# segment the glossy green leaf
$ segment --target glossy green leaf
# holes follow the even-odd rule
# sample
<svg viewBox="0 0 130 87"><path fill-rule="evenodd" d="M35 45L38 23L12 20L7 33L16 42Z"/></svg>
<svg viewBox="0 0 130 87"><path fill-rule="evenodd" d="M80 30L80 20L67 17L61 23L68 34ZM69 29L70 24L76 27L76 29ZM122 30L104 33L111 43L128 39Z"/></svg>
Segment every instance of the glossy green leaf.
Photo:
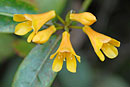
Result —
<svg viewBox="0 0 130 87"><path fill-rule="evenodd" d="M52 52L56 47L57 43L58 43L60 38L52 37L53 38L46 43L42 45L38 45L34 48L32 50L29 54L24 60L20 66L17 72L16 73L12 87L49 87L53 81L57 73L53 72L52 69L52 63L53 61L49 59L50 56Z"/></svg>
<svg viewBox="0 0 130 87"><path fill-rule="evenodd" d="M37 8L33 8L35 7L27 3L20 0L1 0L0 3L0 13L3 12L13 14L17 14L30 13L35 13L36 9Z"/></svg>

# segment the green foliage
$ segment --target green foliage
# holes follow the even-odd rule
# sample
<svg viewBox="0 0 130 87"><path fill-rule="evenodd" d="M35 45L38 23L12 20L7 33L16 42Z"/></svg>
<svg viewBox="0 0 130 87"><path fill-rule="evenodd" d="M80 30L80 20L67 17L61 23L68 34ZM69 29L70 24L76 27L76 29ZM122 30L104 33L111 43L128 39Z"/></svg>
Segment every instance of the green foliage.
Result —
<svg viewBox="0 0 130 87"><path fill-rule="evenodd" d="M1 71L2 75L3 73L3 78L1 78L0 83L0 87L11 87L11 86L13 79L14 76L17 69L19 65L22 61L22 58L18 58L20 57L17 58L16 56L15 58L8 59L5 64L4 66L7 66L3 68L6 69L4 68L8 69L5 71Z"/></svg>
<svg viewBox="0 0 130 87"><path fill-rule="evenodd" d="M0 23L0 32L9 33L13 33L15 28L16 23L14 22L12 17L9 17L0 15L0 20L1 18Z"/></svg>
<svg viewBox="0 0 130 87"><path fill-rule="evenodd" d="M52 37L52 39L48 41L48 42L43 45L38 45L34 48L32 50L29 54L24 60L20 66L17 72L16 73L13 84L12 86L15 87L49 87L54 79L57 73L53 72L51 66L52 68L52 60L49 59L50 56L52 52L55 48L60 38Z"/></svg>
<svg viewBox="0 0 130 87"><path fill-rule="evenodd" d="M52 66L52 60L49 59L50 54L54 48L50 48L55 46L54 45L54 43L56 43L55 45L57 45L57 43L59 40L59 39L57 40L56 37L53 37L53 39L49 41L45 44L43 45L39 45L34 48L24 60L20 66L15 76L15 78L13 82L13 87L23 87L21 86L28 87L49 87L53 81L56 75L57 74L53 72L51 68ZM52 10L56 10L57 13L61 13L65 5L65 2L68 0L35 0L33 1L37 3L26 3L26 1L22 0L4 0L0 1L0 32L9 33L13 33L16 25L17 23L13 21L13 14L35 13L39 12L42 13L54 9ZM8 37L11 38L10 36L6 36L5 34L0 34L1 38L2 37L0 41L4 41L2 42L0 42L0 44L2 47L2 49L0 51L1 56L0 61L1 61L7 56L13 53L12 46L12 44L14 49L20 56L24 56L27 55L34 45L30 44L28 44L24 41L22 40L18 40L14 42L11 40L13 39L8 39ZM10 82L3 86L7 87L5 86L10 87L8 86L12 83ZM8 77L8 75L4 77ZM55 40L58 41L56 42L55 42ZM12 73L11 76L12 78ZM49 3L49 7L48 5ZM11 43L13 42L13 44Z"/></svg>
<svg viewBox="0 0 130 87"><path fill-rule="evenodd" d="M0 3L0 14L1 12L13 14L17 14L30 13L35 13L36 9L33 5L32 7L31 5L24 2L20 0L1 0Z"/></svg>
<svg viewBox="0 0 130 87"><path fill-rule="evenodd" d="M0 62L2 62L2 61L7 59L8 57L9 59L9 56L13 55L13 49L12 44L14 40L14 39L11 35L7 34L2 34L1 32L0 37L0 47L1 45L0 50Z"/></svg>
<svg viewBox="0 0 130 87"><path fill-rule="evenodd" d="M26 40L16 40L13 44L14 49L19 56L24 57L28 54L35 45L30 43L29 42L28 44Z"/></svg>

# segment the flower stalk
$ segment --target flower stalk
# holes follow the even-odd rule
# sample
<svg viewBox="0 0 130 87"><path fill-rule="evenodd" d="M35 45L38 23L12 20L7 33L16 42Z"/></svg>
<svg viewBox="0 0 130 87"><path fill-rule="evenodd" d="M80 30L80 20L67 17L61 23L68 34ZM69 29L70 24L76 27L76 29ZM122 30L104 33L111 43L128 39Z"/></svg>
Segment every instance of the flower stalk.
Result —
<svg viewBox="0 0 130 87"><path fill-rule="evenodd" d="M65 22L57 13L56 16L60 22L64 25L65 25Z"/></svg>
<svg viewBox="0 0 130 87"><path fill-rule="evenodd" d="M69 26L69 28L76 29L83 29L83 27L79 26Z"/></svg>

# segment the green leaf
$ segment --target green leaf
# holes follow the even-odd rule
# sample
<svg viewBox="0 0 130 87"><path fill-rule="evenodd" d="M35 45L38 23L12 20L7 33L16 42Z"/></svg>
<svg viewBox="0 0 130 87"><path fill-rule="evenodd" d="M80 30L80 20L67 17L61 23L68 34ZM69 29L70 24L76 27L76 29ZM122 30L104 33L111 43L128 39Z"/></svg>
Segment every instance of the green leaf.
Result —
<svg viewBox="0 0 130 87"><path fill-rule="evenodd" d="M17 72L16 73L13 84L12 83L12 87L49 87L52 83L57 73L53 72L52 69L52 63L53 61L49 59L50 56L52 52L56 47L56 46L58 43L60 39L58 36L58 38L54 37L52 37L52 39L43 45L38 45L34 48L32 50L29 54L24 60L21 64Z"/></svg>
<svg viewBox="0 0 130 87"><path fill-rule="evenodd" d="M27 4L27 3L20 0L1 0L0 3L0 12L8 13L13 14L17 14L30 13L35 13L36 12L36 8L33 6L29 4Z"/></svg>
<svg viewBox="0 0 130 87"><path fill-rule="evenodd" d="M0 20L1 18L0 23L0 32L9 33L13 33L15 28L16 22L14 22L12 17L2 16L0 16Z"/></svg>

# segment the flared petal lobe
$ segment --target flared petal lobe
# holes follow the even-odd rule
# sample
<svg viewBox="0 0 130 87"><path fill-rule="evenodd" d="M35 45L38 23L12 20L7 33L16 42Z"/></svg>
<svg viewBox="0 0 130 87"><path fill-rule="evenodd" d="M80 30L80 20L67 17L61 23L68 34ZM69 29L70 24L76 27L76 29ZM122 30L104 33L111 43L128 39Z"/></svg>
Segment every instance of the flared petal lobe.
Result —
<svg viewBox="0 0 130 87"><path fill-rule="evenodd" d="M27 22L20 23L16 25L15 30L15 34L18 35L24 35L28 33L28 32L32 30L31 22L32 23L31 21L25 21Z"/></svg>
<svg viewBox="0 0 130 87"><path fill-rule="evenodd" d="M65 55L61 55L60 53L58 54L57 55L53 62L52 69L53 71L57 72L61 70L62 69L64 57L63 56Z"/></svg>
<svg viewBox="0 0 130 87"><path fill-rule="evenodd" d="M106 44L103 44L102 48L101 48L104 53L107 57L113 59L111 58L115 58L118 54L118 51L116 47L108 43L104 43Z"/></svg>
<svg viewBox="0 0 130 87"><path fill-rule="evenodd" d="M104 53L108 58L112 59L116 57L118 55L118 51L116 47L119 47L120 46L120 42L112 38L97 32L92 29L90 28L92 27L86 26L83 28L83 30L88 36L90 40L95 52L102 62L103 60L104 62L105 58L103 54ZM102 49L103 53L101 51Z"/></svg>
<svg viewBox="0 0 130 87"><path fill-rule="evenodd" d="M30 43L35 35L35 32L34 31L28 36L27 41L29 43Z"/></svg>
<svg viewBox="0 0 130 87"><path fill-rule="evenodd" d="M48 28L38 32L34 37L32 41L36 43L42 44L48 41L50 37L56 30L55 26L53 25Z"/></svg>
<svg viewBox="0 0 130 87"><path fill-rule="evenodd" d="M95 21L96 23L96 18L92 13L88 12L84 12L82 13L74 13L70 14L70 19L74 21L77 21L84 25L92 25Z"/></svg>
<svg viewBox="0 0 130 87"><path fill-rule="evenodd" d="M53 66L52 67L53 71L57 71L57 72L61 70L63 62L63 60L66 60L66 66L68 71L75 73L76 71L77 64L76 63L76 59L74 58L78 58L77 59L80 63L80 56L76 55L76 54L73 48L72 49L72 45L70 41L70 34L66 31L64 32L63 32L62 36L62 40L60 45L57 51L55 52L57 53L52 54L50 57L50 59L52 59L56 56L55 60L54 58ZM57 57L58 58L59 58L60 63L57 63L56 65L55 61L58 61ZM61 61L62 59L62 63Z"/></svg>
<svg viewBox="0 0 130 87"><path fill-rule="evenodd" d="M47 22L56 16L56 14L54 10L44 13L40 14L24 14L25 18L28 20L32 21L32 25L35 32L36 32Z"/></svg>
<svg viewBox="0 0 130 87"><path fill-rule="evenodd" d="M77 57L77 59L80 63L80 56L76 55L75 51L74 50L70 41L70 34L66 31L64 32L63 32L62 36L62 40L58 49L56 52L57 53L52 54L50 58L50 59L54 59L52 58L56 56L55 55L59 52L67 52L72 54Z"/></svg>
<svg viewBox="0 0 130 87"><path fill-rule="evenodd" d="M67 55L66 53L66 60L67 70L74 73L76 72L76 69L77 65L76 60L74 55L68 53Z"/></svg>
<svg viewBox="0 0 130 87"><path fill-rule="evenodd" d="M112 38L109 43L117 47L120 47L120 42Z"/></svg>

